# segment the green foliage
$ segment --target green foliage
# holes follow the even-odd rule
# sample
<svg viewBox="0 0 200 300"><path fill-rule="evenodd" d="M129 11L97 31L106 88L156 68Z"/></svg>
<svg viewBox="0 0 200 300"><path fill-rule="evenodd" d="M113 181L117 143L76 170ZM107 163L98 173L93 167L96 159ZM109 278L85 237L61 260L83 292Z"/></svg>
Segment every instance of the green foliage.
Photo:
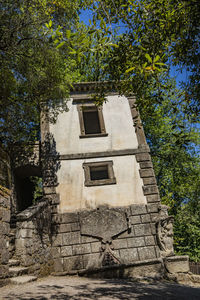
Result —
<svg viewBox="0 0 200 300"><path fill-rule="evenodd" d="M7 147L14 142L25 141L32 141L38 138L41 105L46 104L51 110L52 114L51 119L54 121L59 111L67 110L66 102L62 100L68 97L70 88L73 82L77 81L80 76L77 64L82 54L84 45L88 42L84 38L84 26L79 24L77 12L80 7L78 0L73 2L60 0L54 1L39 0L27 1L18 1L5 0L0 3L1 12L0 17L1 38L0 43L0 79L1 83L0 92L0 139Z"/></svg>
<svg viewBox="0 0 200 300"><path fill-rule="evenodd" d="M174 232L175 244L175 251L179 254L188 254L192 260L199 261L200 257L199 247L200 237L200 220L199 216L200 200L199 176L200 172L200 166L199 145L200 137L198 127L194 124L187 106L187 102L184 94L182 90L178 90L175 86L175 82L166 78L162 78L162 84L158 91L157 84L154 80L144 92L142 101L139 102L141 115L144 125L147 140L151 149L151 154L162 203L168 205L170 209L169 213L175 216ZM151 105L149 104L151 98Z"/></svg>
<svg viewBox="0 0 200 300"><path fill-rule="evenodd" d="M30 179L31 181L34 185L33 203L34 204L35 204L41 199L43 195L43 191L42 178L34 176L31 176Z"/></svg>
<svg viewBox="0 0 200 300"><path fill-rule="evenodd" d="M176 217L174 225L174 239L175 247L177 254L181 255L186 254L184 255L189 255L191 261L192 260L198 262L200 261L200 247L199 249L200 241L200 201L196 202L195 207L192 207L191 203L184 204L179 210Z"/></svg>

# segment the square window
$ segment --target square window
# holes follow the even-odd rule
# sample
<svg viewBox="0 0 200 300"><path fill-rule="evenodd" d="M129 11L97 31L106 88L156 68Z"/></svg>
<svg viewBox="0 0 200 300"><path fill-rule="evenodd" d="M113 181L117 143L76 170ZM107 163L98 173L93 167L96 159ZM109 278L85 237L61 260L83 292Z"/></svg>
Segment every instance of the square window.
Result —
<svg viewBox="0 0 200 300"><path fill-rule="evenodd" d="M105 130L105 126L103 117L102 106L98 107L91 103L92 104L82 104L77 106L79 115L81 133L80 138L89 137L108 136Z"/></svg>
<svg viewBox="0 0 200 300"><path fill-rule="evenodd" d="M100 162L84 163L83 165L85 176L85 186L92 186L103 185L114 184L116 183L116 179L114 176L113 166L113 162L111 161L106 161L104 162Z"/></svg>

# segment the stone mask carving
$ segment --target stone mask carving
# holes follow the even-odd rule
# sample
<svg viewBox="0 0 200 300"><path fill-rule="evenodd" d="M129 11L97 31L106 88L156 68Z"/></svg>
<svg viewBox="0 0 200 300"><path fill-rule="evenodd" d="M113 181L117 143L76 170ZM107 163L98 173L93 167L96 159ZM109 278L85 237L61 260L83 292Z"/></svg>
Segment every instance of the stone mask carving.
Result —
<svg viewBox="0 0 200 300"><path fill-rule="evenodd" d="M126 231L129 227L127 218L126 213L116 209L109 209L106 207L100 207L100 209L90 212L85 216L80 216L81 234L98 238L101 242L101 254L98 262L99 266L104 266L116 264L120 264L119 259L115 256L114 252L114 248L112 244L112 240L121 233Z"/></svg>
<svg viewBox="0 0 200 300"><path fill-rule="evenodd" d="M161 205L160 208L159 217L157 223L156 222L157 236L158 244L161 252L161 256L163 257L172 256L174 255L173 242L173 225L174 219L172 216L168 216L168 207L164 205Z"/></svg>

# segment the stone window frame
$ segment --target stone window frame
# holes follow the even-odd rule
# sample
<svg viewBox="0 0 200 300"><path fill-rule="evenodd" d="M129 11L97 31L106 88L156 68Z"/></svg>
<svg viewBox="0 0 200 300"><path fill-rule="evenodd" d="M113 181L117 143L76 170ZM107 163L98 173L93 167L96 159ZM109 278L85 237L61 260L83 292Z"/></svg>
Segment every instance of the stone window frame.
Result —
<svg viewBox="0 0 200 300"><path fill-rule="evenodd" d="M83 163L83 167L85 176L85 186L96 186L107 185L116 184L116 179L114 175L113 165L113 161L102 161L100 162L93 162ZM99 167L102 166L107 166L108 174L109 179L91 180L90 173L90 168L93 167Z"/></svg>
<svg viewBox="0 0 200 300"><path fill-rule="evenodd" d="M78 136L81 138L100 137L103 137L108 136L108 133L106 133L105 125L103 115L103 108L101 104L101 106L97 106L93 103L86 103L82 104L77 104L77 108L79 117L80 128L81 134ZM99 121L100 127L101 132L100 133L90 134L86 134L85 131L84 121L83 117L83 113L82 108L85 107L89 107L92 109L93 106L95 109L95 110L97 109Z"/></svg>

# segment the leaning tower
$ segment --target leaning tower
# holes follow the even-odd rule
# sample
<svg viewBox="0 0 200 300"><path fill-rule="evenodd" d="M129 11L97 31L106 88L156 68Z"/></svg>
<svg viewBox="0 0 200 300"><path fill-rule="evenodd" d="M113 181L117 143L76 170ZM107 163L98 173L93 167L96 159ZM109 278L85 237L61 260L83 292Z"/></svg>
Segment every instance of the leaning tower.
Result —
<svg viewBox="0 0 200 300"><path fill-rule="evenodd" d="M103 276L113 276L113 274L121 276L154 276L161 275L163 271L163 260L169 272L176 272L188 267L187 257L175 257L173 250L173 218L168 215L166 207L161 205L149 149L144 133L136 106L134 97L119 96L109 83L102 83L107 90L106 101L100 106L96 106L93 99L96 83L81 83L75 85L68 104L68 112L60 113L55 124L48 122L48 118L44 115L42 121L43 166L44 192L51 206L52 238L52 246L51 250L54 264L54 272L68 274L99 274Z"/></svg>

